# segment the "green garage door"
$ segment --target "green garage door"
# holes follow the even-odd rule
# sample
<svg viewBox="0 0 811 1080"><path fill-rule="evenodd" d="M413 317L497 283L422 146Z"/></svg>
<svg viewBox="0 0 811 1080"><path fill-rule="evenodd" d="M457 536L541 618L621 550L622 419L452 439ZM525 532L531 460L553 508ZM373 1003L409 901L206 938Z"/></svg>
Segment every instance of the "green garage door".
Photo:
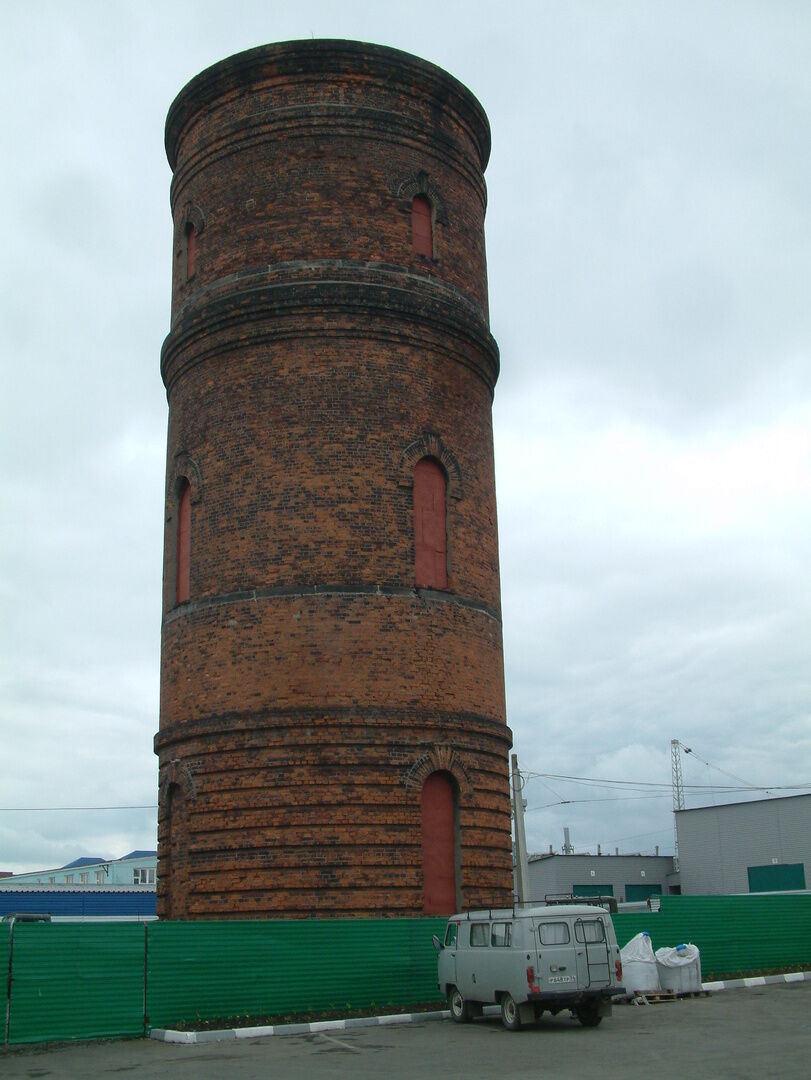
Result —
<svg viewBox="0 0 811 1080"><path fill-rule="evenodd" d="M581 896L585 897L594 896L614 896L613 886L608 884L596 884L580 885L574 884L572 891L574 896Z"/></svg>
<svg viewBox="0 0 811 1080"><path fill-rule="evenodd" d="M627 902L640 901L646 901L648 897L653 895L658 896L662 895L662 888L661 884L634 883L625 885L625 898Z"/></svg>
<svg viewBox="0 0 811 1080"><path fill-rule="evenodd" d="M784 890L806 889L804 867L803 863L795 864L777 864L748 867L749 892L755 892L786 891Z"/></svg>

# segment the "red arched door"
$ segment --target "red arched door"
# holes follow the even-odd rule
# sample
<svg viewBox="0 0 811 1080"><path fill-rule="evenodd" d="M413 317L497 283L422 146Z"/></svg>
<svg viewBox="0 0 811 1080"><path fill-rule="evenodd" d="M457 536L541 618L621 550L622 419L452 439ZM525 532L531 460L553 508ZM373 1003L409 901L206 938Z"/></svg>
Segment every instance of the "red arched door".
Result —
<svg viewBox="0 0 811 1080"><path fill-rule="evenodd" d="M421 806L422 814L422 852L424 896L423 909L425 914L452 914L457 909L456 890L455 796L452 779L447 773L435 772L428 776L422 790Z"/></svg>

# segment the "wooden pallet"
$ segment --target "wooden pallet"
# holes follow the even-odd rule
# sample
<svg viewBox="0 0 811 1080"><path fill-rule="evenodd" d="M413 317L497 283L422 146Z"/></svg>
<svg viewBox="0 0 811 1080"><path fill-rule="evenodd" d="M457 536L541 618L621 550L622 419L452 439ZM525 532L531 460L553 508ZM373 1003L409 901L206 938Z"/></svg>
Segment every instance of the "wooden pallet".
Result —
<svg viewBox="0 0 811 1080"><path fill-rule="evenodd" d="M711 995L709 990L705 990L678 992L673 990L660 990L653 992L635 992L631 998L627 999L629 1004L640 1005L654 1004L673 1001L678 999L704 997Z"/></svg>

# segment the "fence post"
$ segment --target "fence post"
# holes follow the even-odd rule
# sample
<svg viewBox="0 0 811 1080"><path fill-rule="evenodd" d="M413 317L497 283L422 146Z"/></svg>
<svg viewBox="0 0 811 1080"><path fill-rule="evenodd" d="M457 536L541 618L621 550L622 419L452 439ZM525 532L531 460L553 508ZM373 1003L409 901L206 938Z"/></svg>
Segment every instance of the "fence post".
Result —
<svg viewBox="0 0 811 1080"><path fill-rule="evenodd" d="M9 931L9 951L5 1019L4 1044L7 1046L9 1042L11 994L12 982L13 939L15 918L11 915L9 921L10 926Z"/></svg>
<svg viewBox="0 0 811 1080"><path fill-rule="evenodd" d="M143 983L143 1007L142 1011L143 1017L143 1035L146 1036L148 1020L147 1011L147 983L148 961L148 923L144 921L144 960Z"/></svg>

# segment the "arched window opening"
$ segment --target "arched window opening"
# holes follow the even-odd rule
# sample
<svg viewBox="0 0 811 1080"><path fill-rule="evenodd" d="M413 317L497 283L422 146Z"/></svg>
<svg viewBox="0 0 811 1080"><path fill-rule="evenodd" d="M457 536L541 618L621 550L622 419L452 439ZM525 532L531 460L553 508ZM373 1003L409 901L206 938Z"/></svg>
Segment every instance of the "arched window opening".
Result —
<svg viewBox="0 0 811 1080"><path fill-rule="evenodd" d="M193 222L187 222L185 228L185 279L187 283L194 276L196 269L196 230Z"/></svg>
<svg viewBox="0 0 811 1080"><path fill-rule="evenodd" d="M457 910L457 858L458 844L457 813L458 801L455 782L450 774L443 772L435 772L426 777L421 796L421 815L422 821L421 836L423 879L423 914L442 915L451 914Z"/></svg>
<svg viewBox="0 0 811 1080"><path fill-rule="evenodd" d="M433 238L432 207L428 199L422 195L416 195L412 201L412 246L414 254L433 257Z"/></svg>
<svg viewBox="0 0 811 1080"><path fill-rule="evenodd" d="M180 604L190 599L190 550L191 528L191 490L188 480L184 478L179 485L178 494L176 571L176 603Z"/></svg>
<svg viewBox="0 0 811 1080"><path fill-rule="evenodd" d="M446 589L448 584L447 567L446 492L446 478L441 465L432 458L423 458L417 464L414 471L413 492L414 525L415 577L416 587Z"/></svg>

